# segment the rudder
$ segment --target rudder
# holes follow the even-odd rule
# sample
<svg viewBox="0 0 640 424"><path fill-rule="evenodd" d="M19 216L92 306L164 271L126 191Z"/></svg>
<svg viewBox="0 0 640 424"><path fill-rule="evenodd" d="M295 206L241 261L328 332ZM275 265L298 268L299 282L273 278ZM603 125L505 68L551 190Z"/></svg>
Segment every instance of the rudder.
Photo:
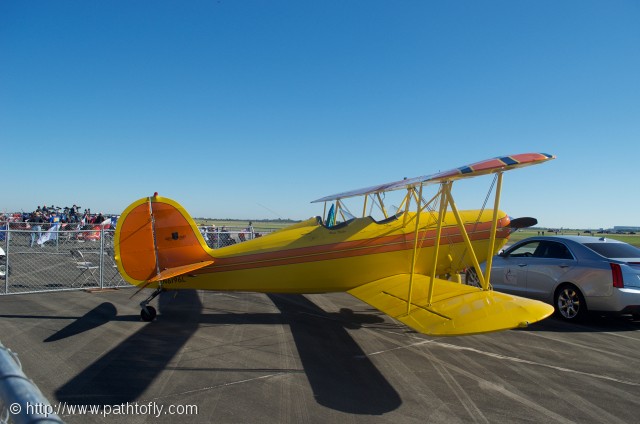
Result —
<svg viewBox="0 0 640 424"><path fill-rule="evenodd" d="M148 281L155 281L184 273L183 270L196 269L211 263L213 259L194 221L180 204L170 199L154 195L136 201L126 208L119 219L114 238L115 258L120 274L131 284L138 285Z"/></svg>

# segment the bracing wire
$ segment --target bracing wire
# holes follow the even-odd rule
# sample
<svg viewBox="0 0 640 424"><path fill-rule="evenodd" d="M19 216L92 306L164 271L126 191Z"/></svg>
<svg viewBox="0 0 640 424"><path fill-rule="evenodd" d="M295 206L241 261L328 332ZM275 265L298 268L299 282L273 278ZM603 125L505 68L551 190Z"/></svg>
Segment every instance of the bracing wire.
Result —
<svg viewBox="0 0 640 424"><path fill-rule="evenodd" d="M489 200L491 193L492 193L496 183L498 175L494 173L494 177L490 187L488 191L477 219L476 220L476 225L478 224L483 213ZM474 229L475 231L475 226Z"/></svg>
<svg viewBox="0 0 640 424"><path fill-rule="evenodd" d="M494 177L487 193L485 197L484 201L477 217L473 228L473 232L475 232L480 221L482 215L486 208L488 202L493 191L498 178L498 174L494 174ZM467 248L465 247L462 253L459 257L458 262L455 268L459 268L463 260L467 253Z"/></svg>

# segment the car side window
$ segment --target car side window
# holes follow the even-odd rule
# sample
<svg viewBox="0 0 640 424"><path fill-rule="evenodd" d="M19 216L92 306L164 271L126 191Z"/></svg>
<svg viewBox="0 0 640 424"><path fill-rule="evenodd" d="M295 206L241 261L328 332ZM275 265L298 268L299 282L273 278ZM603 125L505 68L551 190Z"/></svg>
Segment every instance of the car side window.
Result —
<svg viewBox="0 0 640 424"><path fill-rule="evenodd" d="M526 243L520 246L509 252L508 256L513 257L532 257L540 245L540 241L531 241L533 242Z"/></svg>
<svg viewBox="0 0 640 424"><path fill-rule="evenodd" d="M546 241L541 243L534 255L536 257L551 259L573 259L572 255L564 244L559 242Z"/></svg>

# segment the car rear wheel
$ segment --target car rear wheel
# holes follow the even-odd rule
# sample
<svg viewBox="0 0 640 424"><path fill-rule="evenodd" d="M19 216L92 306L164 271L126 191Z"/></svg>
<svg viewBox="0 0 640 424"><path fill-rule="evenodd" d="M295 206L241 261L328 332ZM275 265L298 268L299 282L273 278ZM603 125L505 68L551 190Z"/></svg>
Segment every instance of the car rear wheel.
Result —
<svg viewBox="0 0 640 424"><path fill-rule="evenodd" d="M554 299L554 305L556 312L562 319L570 321L577 321L583 319L587 313L587 306L584 297L577 287L570 284L565 284L557 289Z"/></svg>

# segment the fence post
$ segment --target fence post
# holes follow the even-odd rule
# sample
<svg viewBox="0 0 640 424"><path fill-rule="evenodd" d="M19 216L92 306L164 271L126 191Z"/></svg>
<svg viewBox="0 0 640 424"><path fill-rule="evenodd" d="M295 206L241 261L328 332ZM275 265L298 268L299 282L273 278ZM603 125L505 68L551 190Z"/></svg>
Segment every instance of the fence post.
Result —
<svg viewBox="0 0 640 424"><path fill-rule="evenodd" d="M100 289L104 289L104 254L104 227L105 226L101 225L100 232L100 249L99 258L100 256L99 265L99 270Z"/></svg>
<svg viewBox="0 0 640 424"><path fill-rule="evenodd" d="M5 284L4 291L5 289L5 294L8 294L9 280L9 247L10 229L10 225L9 221L6 222L5 245L5 280Z"/></svg>

